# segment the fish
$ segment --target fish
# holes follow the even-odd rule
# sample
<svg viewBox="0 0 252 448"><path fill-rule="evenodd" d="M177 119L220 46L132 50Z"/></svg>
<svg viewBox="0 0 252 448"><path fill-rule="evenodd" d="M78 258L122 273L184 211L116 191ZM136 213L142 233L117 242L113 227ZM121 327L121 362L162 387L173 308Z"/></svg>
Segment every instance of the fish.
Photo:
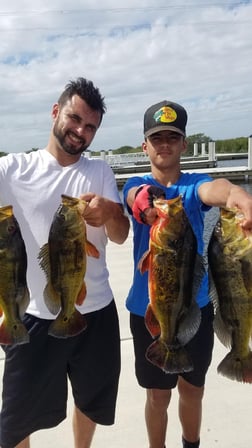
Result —
<svg viewBox="0 0 252 448"><path fill-rule="evenodd" d="M209 244L208 255L210 274L213 284L211 295L215 309L214 327L215 333L220 341L229 351L222 360L217 367L217 372L227 378L236 381L244 383L252 383L252 354L250 345L252 334L252 232L243 230L240 224L243 217L242 213L236 208L226 208L224 207L220 209L220 217L215 227Z"/></svg>
<svg viewBox="0 0 252 448"><path fill-rule="evenodd" d="M0 331L0 344L5 345L25 344L29 342L29 334L25 326L21 320L29 304L30 300L29 290L27 284L26 274L27 270L27 256L25 244L21 232L19 224L13 213L13 205L7 205L0 208L0 314L1 318Z"/></svg>
<svg viewBox="0 0 252 448"><path fill-rule="evenodd" d="M83 217L83 213L88 204L86 201L62 194L60 205L54 215L49 231L48 242L41 247L38 256L39 263L46 276L47 282L43 293L45 302L50 312L55 315L58 314L49 327L48 334L58 338L63 338L72 337L82 332L87 326L85 316L78 311L75 305L81 305L84 301L87 293L85 280L87 256L99 258L99 251L87 238L86 225Z"/></svg>
<svg viewBox="0 0 252 448"><path fill-rule="evenodd" d="M197 332L201 321L201 311L195 300L197 288L192 279L197 265L199 280L205 270L203 262L197 252L197 241L183 207L182 196L171 199L157 199L153 201L153 205L157 212L157 217L150 229L149 247L139 261L138 266L142 274L148 270L148 279L149 301L145 315L145 324L154 341L146 350L146 358L154 365L158 367L166 373L179 373L192 371L194 367L185 346Z"/></svg>

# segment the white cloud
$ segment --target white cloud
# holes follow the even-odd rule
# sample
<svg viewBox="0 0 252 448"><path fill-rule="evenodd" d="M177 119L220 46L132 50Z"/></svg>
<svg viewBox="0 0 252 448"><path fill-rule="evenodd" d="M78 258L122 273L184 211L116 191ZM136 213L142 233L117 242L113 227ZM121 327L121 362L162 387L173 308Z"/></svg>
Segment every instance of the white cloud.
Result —
<svg viewBox="0 0 252 448"><path fill-rule="evenodd" d="M252 91L251 87L252 69L252 3L221 0L214 4L208 1L197 0L172 2L168 0L156 2L128 0L124 7L114 0L92 1L35 1L13 0L10 5L6 3L0 7L0 78L1 82L0 123L0 151L16 152L46 145L51 124L50 111L66 83L71 79L82 76L92 80L106 98L107 113L90 149L111 149L126 145L139 146L142 141L142 121L144 110L153 103L168 99L179 102L188 110L188 135L201 132L215 139L245 136L252 134Z"/></svg>

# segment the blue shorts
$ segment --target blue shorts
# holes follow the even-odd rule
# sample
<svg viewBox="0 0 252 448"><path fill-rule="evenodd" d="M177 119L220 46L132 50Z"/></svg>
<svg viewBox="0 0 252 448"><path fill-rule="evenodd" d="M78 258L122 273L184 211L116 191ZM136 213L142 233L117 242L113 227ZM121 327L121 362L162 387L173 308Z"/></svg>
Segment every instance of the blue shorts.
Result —
<svg viewBox="0 0 252 448"><path fill-rule="evenodd" d="M5 448L12 448L29 435L38 430L56 426L66 417L68 380L70 381L75 404L85 415L98 424L109 425L114 424L115 409L120 371L120 339L118 317L115 303L113 300L108 306L98 311L86 314L87 328L79 335L66 339L59 339L48 335L48 327L52 321L37 318L28 314L24 315L24 322L30 334L30 342L26 344L13 346L3 346L6 356L3 380L2 410L0 418L0 447Z"/></svg>
<svg viewBox="0 0 252 448"><path fill-rule="evenodd" d="M139 385L147 389L171 389L176 387L179 374L168 374L164 372L158 367L154 366L151 362L146 359L145 354L146 350L153 341L153 340L145 325L144 317L138 316L134 314L130 314L130 326L133 337L135 356L135 372ZM197 387L202 387L205 382L205 377L212 359L212 354L214 341L213 320L214 314L212 304L210 303L201 309L201 323L197 333L185 347L192 360L194 367L193 371L180 374L187 382Z"/></svg>

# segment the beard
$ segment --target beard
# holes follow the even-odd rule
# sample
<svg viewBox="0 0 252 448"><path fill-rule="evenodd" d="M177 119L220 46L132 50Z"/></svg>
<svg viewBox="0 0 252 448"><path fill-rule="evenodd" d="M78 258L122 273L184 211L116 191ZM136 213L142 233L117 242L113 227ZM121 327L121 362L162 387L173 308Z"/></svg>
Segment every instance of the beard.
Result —
<svg viewBox="0 0 252 448"><path fill-rule="evenodd" d="M58 121L57 119L53 128L53 133L54 135L64 152L71 155L77 155L82 153L87 149L89 145L87 145L84 139L81 139L80 142L79 147L73 144L69 143L66 142L66 140L67 132L63 133L60 129L58 125Z"/></svg>

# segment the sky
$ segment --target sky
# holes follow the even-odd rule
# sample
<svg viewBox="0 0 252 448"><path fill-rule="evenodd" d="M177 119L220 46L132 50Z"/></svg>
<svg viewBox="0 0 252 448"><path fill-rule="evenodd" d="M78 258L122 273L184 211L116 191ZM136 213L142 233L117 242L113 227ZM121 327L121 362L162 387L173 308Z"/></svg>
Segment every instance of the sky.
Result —
<svg viewBox="0 0 252 448"><path fill-rule="evenodd" d="M51 110L67 82L80 76L91 80L105 98L107 110L102 123L89 149L95 151L116 149L122 146L139 147L143 140L143 113L149 106L165 99L183 104L188 113L187 135L202 133L214 140L250 136L252 132L252 1L206 0L129 0L122 2L115 0L32 0L10 0L0 4L0 152L20 152L46 147L52 123Z"/></svg>

